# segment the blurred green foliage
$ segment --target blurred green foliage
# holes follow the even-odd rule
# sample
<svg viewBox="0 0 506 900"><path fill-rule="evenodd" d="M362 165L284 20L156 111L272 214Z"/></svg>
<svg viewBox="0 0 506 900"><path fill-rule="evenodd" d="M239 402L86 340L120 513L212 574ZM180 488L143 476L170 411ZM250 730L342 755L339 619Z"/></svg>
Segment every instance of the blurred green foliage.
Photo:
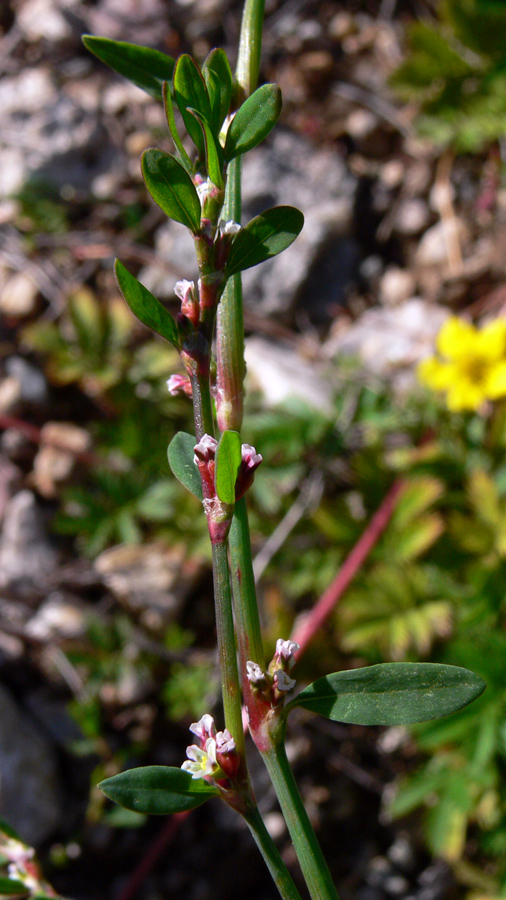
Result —
<svg viewBox="0 0 506 900"><path fill-rule="evenodd" d="M420 21L412 24L408 31L408 48L406 59L392 75L391 84L405 100L417 102L419 109L416 122L420 133L440 145L451 146L459 152L478 152L494 141L503 138L506 132L506 4L491 0L438 0L436 22Z"/></svg>

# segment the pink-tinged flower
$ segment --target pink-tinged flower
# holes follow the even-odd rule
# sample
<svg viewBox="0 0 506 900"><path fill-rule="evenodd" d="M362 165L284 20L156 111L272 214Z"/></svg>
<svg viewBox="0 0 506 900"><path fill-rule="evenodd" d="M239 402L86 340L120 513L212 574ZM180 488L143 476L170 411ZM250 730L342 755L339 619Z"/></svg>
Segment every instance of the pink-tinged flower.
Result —
<svg viewBox="0 0 506 900"><path fill-rule="evenodd" d="M252 661L248 660L246 663L246 672L247 678L251 684L255 685L259 685L265 682L266 676L260 665Z"/></svg>
<svg viewBox="0 0 506 900"><path fill-rule="evenodd" d="M195 327L198 325L200 312L198 299L195 292L195 282L184 279L177 282L174 288L174 292L181 301L181 313L189 319Z"/></svg>
<svg viewBox="0 0 506 900"><path fill-rule="evenodd" d="M182 393L191 398L192 396L192 388L189 376L178 374L173 374L167 381L167 387L171 395L175 396Z"/></svg>
<svg viewBox="0 0 506 900"><path fill-rule="evenodd" d="M277 669L274 674L274 679L277 689L282 692L287 692L291 690L295 687L296 681L289 676L283 669Z"/></svg>
<svg viewBox="0 0 506 900"><path fill-rule="evenodd" d="M216 734L217 758L217 762L225 774L230 778L234 778L238 771L240 766L240 756L236 749L235 741L227 728L223 731Z"/></svg>
<svg viewBox="0 0 506 900"><path fill-rule="evenodd" d="M216 742L214 738L210 737L206 741L204 749L195 745L190 745L186 750L188 759L184 761L181 767L184 770L189 772L194 779L203 778L214 775L219 768L216 757Z"/></svg>
<svg viewBox="0 0 506 900"><path fill-rule="evenodd" d="M213 717L208 714L204 714L198 722L191 724L189 730L199 738L203 747L205 747L206 741L210 738L216 739L216 728Z"/></svg>
<svg viewBox="0 0 506 900"><path fill-rule="evenodd" d="M300 649L300 645L296 642L289 640L277 639L275 658L276 659L289 670L292 668L295 662L295 653Z"/></svg>
<svg viewBox="0 0 506 900"><path fill-rule="evenodd" d="M227 754L233 752L236 747L235 742L233 738L228 729L224 729L224 731L221 731L216 734L216 741L217 753L223 754Z"/></svg>
<svg viewBox="0 0 506 900"><path fill-rule="evenodd" d="M241 499L253 482L254 478L254 473L263 460L261 454L257 453L254 447L248 444L242 444L241 451L242 457L238 472L235 491L237 500Z"/></svg>
<svg viewBox="0 0 506 900"><path fill-rule="evenodd" d="M215 438L208 434L204 434L200 441L195 445L194 450L195 457L194 460L197 466L199 462L209 463L208 462L214 461L218 443Z"/></svg>

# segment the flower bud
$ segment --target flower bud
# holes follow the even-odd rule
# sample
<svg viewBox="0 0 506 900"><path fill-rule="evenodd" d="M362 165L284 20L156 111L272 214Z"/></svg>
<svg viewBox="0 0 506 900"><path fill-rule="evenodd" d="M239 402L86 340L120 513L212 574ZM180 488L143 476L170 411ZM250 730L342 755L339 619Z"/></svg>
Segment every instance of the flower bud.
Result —
<svg viewBox="0 0 506 900"><path fill-rule="evenodd" d="M246 672L247 678L252 685L259 686L265 683L266 679L266 675L260 666L256 663L252 661L248 660L246 663Z"/></svg>
<svg viewBox="0 0 506 900"><path fill-rule="evenodd" d="M261 454L257 453L254 447L248 444L242 444L241 451L242 457L237 476L235 490L236 500L241 499L254 481L254 473L263 460Z"/></svg>
<svg viewBox="0 0 506 900"><path fill-rule="evenodd" d="M216 756L218 764L228 777L233 778L237 773L240 763L240 757L236 749L235 742L227 728L222 732L218 732L216 736Z"/></svg>
<svg viewBox="0 0 506 900"><path fill-rule="evenodd" d="M173 374L167 381L167 386L169 393L173 396L180 394L184 394L191 398L193 393L190 379L187 375Z"/></svg>

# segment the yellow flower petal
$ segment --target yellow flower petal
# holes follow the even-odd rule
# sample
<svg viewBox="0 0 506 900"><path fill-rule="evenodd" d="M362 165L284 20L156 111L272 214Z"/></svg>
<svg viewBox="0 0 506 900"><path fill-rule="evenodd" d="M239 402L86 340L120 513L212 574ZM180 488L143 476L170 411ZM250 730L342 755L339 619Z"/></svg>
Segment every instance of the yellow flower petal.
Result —
<svg viewBox="0 0 506 900"><path fill-rule="evenodd" d="M466 410L472 410L476 411L486 399L486 395L482 386L478 385L467 379L460 378L449 388L447 396L447 404L449 411L458 412Z"/></svg>
<svg viewBox="0 0 506 900"><path fill-rule="evenodd" d="M476 345L477 331L475 327L470 323L453 315L445 323L442 327L437 337L436 344L439 353L450 360L457 360L468 355L473 352Z"/></svg>
<svg viewBox="0 0 506 900"><path fill-rule="evenodd" d="M437 391L448 389L454 382L456 373L454 364L450 363L442 362L436 357L430 357L420 362L417 369L418 378L421 383Z"/></svg>
<svg viewBox="0 0 506 900"><path fill-rule="evenodd" d="M474 352L484 358L491 362L498 360L505 356L506 350L506 319L498 317L477 332Z"/></svg>
<svg viewBox="0 0 506 900"><path fill-rule="evenodd" d="M488 374L485 388L487 397L491 399L497 399L506 395L506 359L492 366Z"/></svg>

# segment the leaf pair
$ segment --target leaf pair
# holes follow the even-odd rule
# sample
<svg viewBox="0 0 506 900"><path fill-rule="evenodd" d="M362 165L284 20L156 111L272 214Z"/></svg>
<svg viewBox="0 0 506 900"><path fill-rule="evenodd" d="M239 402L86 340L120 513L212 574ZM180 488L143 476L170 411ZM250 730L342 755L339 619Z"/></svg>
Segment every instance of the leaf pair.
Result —
<svg viewBox="0 0 506 900"><path fill-rule="evenodd" d="M235 501L235 485L241 460L241 438L237 431L225 431L220 438L216 453L215 482L217 495L222 502L232 505ZM170 443L168 450L168 458L172 472L182 485L201 501L203 498L200 474L194 462L194 448L197 441L193 435L183 432L178 432Z"/></svg>

